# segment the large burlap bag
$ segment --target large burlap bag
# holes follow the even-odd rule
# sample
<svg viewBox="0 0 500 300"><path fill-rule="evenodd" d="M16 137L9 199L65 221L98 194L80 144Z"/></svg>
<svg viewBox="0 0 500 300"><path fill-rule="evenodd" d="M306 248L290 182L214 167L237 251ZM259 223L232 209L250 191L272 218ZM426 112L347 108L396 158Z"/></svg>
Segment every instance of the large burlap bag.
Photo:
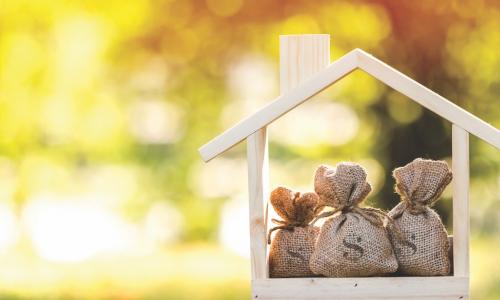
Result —
<svg viewBox="0 0 500 300"><path fill-rule="evenodd" d="M268 243L271 243L269 257L269 267L270 277L305 277L314 275L309 268L309 260L319 231L318 227L310 226L309 223L315 218L318 202L318 196L313 193L295 193L288 189L283 187L279 187L272 191L270 201L274 209L283 220L272 220L278 225L270 230L268 236ZM271 234L275 229L277 232L271 242Z"/></svg>
<svg viewBox="0 0 500 300"><path fill-rule="evenodd" d="M403 239L392 239L395 251L399 264L399 271L403 274L417 276L429 276L446 275L450 274L449 243L446 230L438 214L431 207L439 198L441 194L452 179L452 173L445 161L424 160L419 158L403 167L398 168L393 171L393 176L396 181L395 189L401 198L401 202L389 212L389 216L393 219L396 226L403 235ZM395 236L390 228L391 237Z"/></svg>
<svg viewBox="0 0 500 300"><path fill-rule="evenodd" d="M332 207L333 211L322 213L318 218L334 215L327 220L321 228L314 251L310 260L310 268L316 274L331 277L359 277L381 275L395 272L398 266L384 223L385 213L377 209L369 207L358 207L371 190L371 186L366 180L366 171L360 166L353 163L340 163L334 169L327 166L320 166L317 170L315 176L315 191L319 195L321 205Z"/></svg>

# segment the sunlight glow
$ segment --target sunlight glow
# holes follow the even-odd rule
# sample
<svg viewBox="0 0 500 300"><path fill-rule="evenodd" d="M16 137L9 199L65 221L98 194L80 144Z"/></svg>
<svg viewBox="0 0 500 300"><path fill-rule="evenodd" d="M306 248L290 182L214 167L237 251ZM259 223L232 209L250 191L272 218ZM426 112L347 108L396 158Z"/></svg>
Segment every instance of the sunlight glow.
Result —
<svg viewBox="0 0 500 300"><path fill-rule="evenodd" d="M53 35L56 51L53 52L54 65L56 66L57 74L58 88L65 90L69 90L73 87L80 87L91 84L92 80L100 69L97 67L107 46L108 39L106 37L107 29L104 22L95 16L84 14L77 14L59 21L54 29Z"/></svg>
<svg viewBox="0 0 500 300"><path fill-rule="evenodd" d="M372 190L368 199L370 199L373 195L377 194L384 185L385 181L385 172L384 168L381 163L377 160L372 158L365 158L357 161L355 161L367 169L368 181L372 185Z"/></svg>
<svg viewBox="0 0 500 300"><path fill-rule="evenodd" d="M7 206L2 204L0 207L0 253L7 250L16 243L19 237L19 230L17 217L11 208Z"/></svg>
<svg viewBox="0 0 500 300"><path fill-rule="evenodd" d="M222 245L232 251L241 256L246 257L250 257L249 226L249 217L248 202L246 199L246 195L241 195L232 199L224 205L221 217L219 232L219 240Z"/></svg>
<svg viewBox="0 0 500 300"><path fill-rule="evenodd" d="M131 115L131 132L140 142L150 144L164 144L176 142L183 134L183 112L177 105L163 101L150 99L138 101L133 105Z"/></svg>
<svg viewBox="0 0 500 300"><path fill-rule="evenodd" d="M248 55L232 64L229 68L227 78L227 84L229 88L231 99L224 108L221 119L223 127L232 126L242 118L260 108L278 95L278 90L275 88L278 86L277 69L267 58L256 55Z"/></svg>
<svg viewBox="0 0 500 300"><path fill-rule="evenodd" d="M246 191L247 177L247 170L246 161L243 159L232 159L220 158L213 161L209 164L195 166L191 174L191 182L194 188L205 198L210 198L230 196ZM231 184L227 183L230 178Z"/></svg>
<svg viewBox="0 0 500 300"><path fill-rule="evenodd" d="M89 204L81 199L57 199L53 197L38 197L29 202L25 209L23 217L37 253L44 259L51 261L68 262L78 262L88 259L100 252L117 250L125 248L130 245L131 229L116 215L98 206Z"/></svg>
<svg viewBox="0 0 500 300"><path fill-rule="evenodd" d="M147 239L154 245L163 245L178 239L184 224L182 215L176 208L163 201L159 201L152 204L145 218L145 231Z"/></svg>
<svg viewBox="0 0 500 300"><path fill-rule="evenodd" d="M335 146L346 144L355 137L359 127L359 120L354 110L343 104L330 102L326 103L311 102L302 104L301 109L293 110L272 124L271 138L275 140L289 145L310 147L314 147L318 144L329 144Z"/></svg>

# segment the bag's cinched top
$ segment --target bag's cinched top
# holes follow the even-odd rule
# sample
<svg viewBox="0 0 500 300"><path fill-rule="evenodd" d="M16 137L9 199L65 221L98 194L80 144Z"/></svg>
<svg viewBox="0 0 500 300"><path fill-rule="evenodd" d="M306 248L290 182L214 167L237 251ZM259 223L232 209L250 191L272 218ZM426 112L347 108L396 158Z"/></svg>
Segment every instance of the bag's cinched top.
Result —
<svg viewBox="0 0 500 300"><path fill-rule="evenodd" d="M398 168L393 171L393 176L396 182L395 191L401 196L401 200L404 201L413 213L421 212L423 207L432 205L440 196L446 187L452 181L452 173L448 165L445 161L439 161L417 158L412 162L402 167Z"/></svg>
<svg viewBox="0 0 500 300"><path fill-rule="evenodd" d="M314 247L319 228L308 224L315 218L319 197L314 193L306 193L302 194L283 187L278 187L271 192L270 201L275 210L282 220L272 219L272 222L278 225L268 230L268 244L271 244L269 252L269 273L271 278L284 277L305 277L314 275L309 267L309 259ZM271 242L271 236L274 231L278 231L277 232Z"/></svg>
<svg viewBox="0 0 500 300"><path fill-rule="evenodd" d="M371 191L371 186L367 181L367 174L364 168L355 163L344 162L346 163L340 163L334 168L322 164L316 171L314 181L315 190L319 197L321 205L329 206L338 209L355 206L362 202Z"/></svg>
<svg viewBox="0 0 500 300"><path fill-rule="evenodd" d="M277 214L288 224L295 226L306 226L313 220L316 215L316 210L319 201L318 196L314 193L307 193L301 194L300 192L296 192L284 187L278 187L271 192L270 201Z"/></svg>

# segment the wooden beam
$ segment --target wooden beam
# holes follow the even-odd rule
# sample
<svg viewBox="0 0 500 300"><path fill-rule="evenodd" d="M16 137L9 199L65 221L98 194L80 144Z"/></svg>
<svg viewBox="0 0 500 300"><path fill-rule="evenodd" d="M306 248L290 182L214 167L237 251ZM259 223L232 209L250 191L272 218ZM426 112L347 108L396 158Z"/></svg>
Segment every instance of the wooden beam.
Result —
<svg viewBox="0 0 500 300"><path fill-rule="evenodd" d="M253 282L254 290L253 288L252 299L299 300L309 299L320 300L350 300L355 299L359 300L366 299L375 300L398 299L411 300L422 299L449 300L468 299L469 291L468 283L469 279L465 277L443 276L436 276L434 277L386 277L352 278L286 278L259 280Z"/></svg>
<svg viewBox="0 0 500 300"><path fill-rule="evenodd" d="M247 142L248 183L249 191L249 209L250 233L251 275L253 279L261 279L268 278L267 257L267 241L266 236L267 232L267 228L266 224L267 216L264 203L267 203L269 175L267 131L265 127L248 137Z"/></svg>
<svg viewBox="0 0 500 300"><path fill-rule="evenodd" d="M281 116L347 75L355 69L359 68L447 120L496 147L500 149L500 130L487 123L407 76L362 50L354 49L305 81L285 94L280 96L261 109L210 141L199 149L200 154L204 160L208 161L229 149L257 130L269 124ZM289 78L295 83L295 78Z"/></svg>
<svg viewBox="0 0 500 300"><path fill-rule="evenodd" d="M299 35L280 35L280 94L283 95L307 80L328 66L330 62L330 36L327 34L303 34Z"/></svg>
<svg viewBox="0 0 500 300"><path fill-rule="evenodd" d="M453 241L454 275L460 277L469 276L469 243L470 227L469 204L469 133L453 123L452 128L452 160L453 182Z"/></svg>

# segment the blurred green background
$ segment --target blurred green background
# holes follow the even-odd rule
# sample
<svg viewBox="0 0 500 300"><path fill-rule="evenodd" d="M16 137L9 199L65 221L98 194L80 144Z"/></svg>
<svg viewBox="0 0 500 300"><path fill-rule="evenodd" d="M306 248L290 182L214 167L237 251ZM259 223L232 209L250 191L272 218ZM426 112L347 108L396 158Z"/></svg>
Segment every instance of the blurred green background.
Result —
<svg viewBox="0 0 500 300"><path fill-rule="evenodd" d="M274 1L224 0L86 1L0 1L0 299L246 299L250 297L245 145L239 145L207 165L201 161L196 148L278 95L278 34L301 33L331 33L333 60L356 47L362 48L490 123L500 128L500 3L496 1ZM359 70L270 126L271 186L282 184L301 190L311 190L313 169L320 163L334 164L342 160L356 161L367 167L374 188L369 203L389 210L399 201L393 191L392 169L419 157L451 160L450 124L363 73ZM471 259L473 299L500 299L500 197L500 157L497 149L475 138L471 138ZM436 206L451 232L451 187Z"/></svg>

